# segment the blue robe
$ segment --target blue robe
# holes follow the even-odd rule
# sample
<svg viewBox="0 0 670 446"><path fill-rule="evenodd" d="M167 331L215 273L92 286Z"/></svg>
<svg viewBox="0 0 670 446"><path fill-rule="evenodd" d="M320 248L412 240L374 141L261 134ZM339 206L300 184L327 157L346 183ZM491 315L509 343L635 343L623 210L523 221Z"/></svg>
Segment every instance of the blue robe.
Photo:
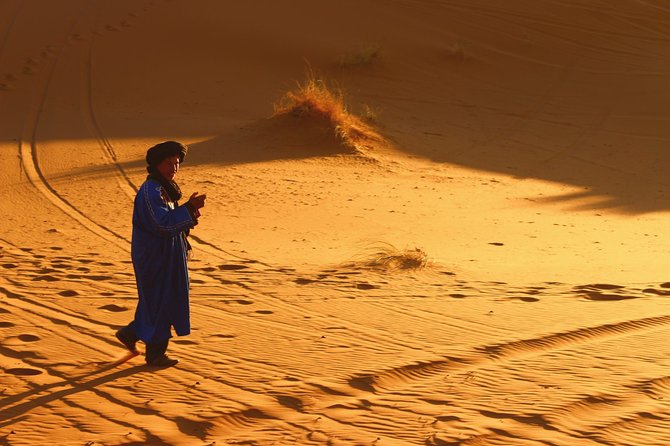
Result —
<svg viewBox="0 0 670 446"><path fill-rule="evenodd" d="M194 226L195 222L187 208L183 205L176 207L158 182L149 178L140 188L134 202L131 255L134 268L139 299L135 315L134 324L137 337L147 344L164 342L171 337L171 326L178 336L190 334L189 292L189 283L184 232Z"/></svg>

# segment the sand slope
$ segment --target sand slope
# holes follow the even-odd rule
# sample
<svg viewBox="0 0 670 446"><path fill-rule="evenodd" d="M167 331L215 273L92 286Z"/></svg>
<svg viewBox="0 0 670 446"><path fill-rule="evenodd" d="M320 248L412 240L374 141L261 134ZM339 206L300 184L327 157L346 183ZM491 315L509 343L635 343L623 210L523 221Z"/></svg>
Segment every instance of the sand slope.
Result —
<svg viewBox="0 0 670 446"><path fill-rule="evenodd" d="M622 3L599 1L433 1L255 2L245 5L214 1L25 2L10 0L0 3L0 228L0 444L171 444L664 445L670 443L669 309L667 169L670 4L657 0ZM154 371L145 367L141 356L119 364L124 354L112 334L133 317L136 293L129 253L132 198L145 176L143 156L148 146L170 138L188 143L191 150L178 178L185 192L206 192L210 200L192 238L197 257L191 262L193 334L172 341L170 353L182 360L176 368ZM337 137L332 124L321 118L273 116L273 104L305 78L308 65L320 78L345 90L349 108L384 137L356 150ZM382 270L369 263L373 252L386 244L425 251L431 263L418 271Z"/></svg>

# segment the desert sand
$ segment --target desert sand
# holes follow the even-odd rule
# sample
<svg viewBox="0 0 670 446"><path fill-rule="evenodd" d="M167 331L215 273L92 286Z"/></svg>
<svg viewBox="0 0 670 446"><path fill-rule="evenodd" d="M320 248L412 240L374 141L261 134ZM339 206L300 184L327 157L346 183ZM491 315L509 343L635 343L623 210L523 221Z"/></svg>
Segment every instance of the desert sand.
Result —
<svg viewBox="0 0 670 446"><path fill-rule="evenodd" d="M165 0L65 1L0 1L0 445L216 445L440 445L497 446L670 445L670 243L668 239L670 150L670 1L514 0L263 1L247 2ZM113 333L132 319L137 297L130 253L132 201L145 176L146 148L164 140L179 140L191 148L177 179L185 193L207 193L208 203L192 235L191 286L192 335L173 338L168 352L181 362L170 369L148 369L140 355L127 361ZM332 94L342 114L325 113L312 103L285 102L310 84Z"/></svg>

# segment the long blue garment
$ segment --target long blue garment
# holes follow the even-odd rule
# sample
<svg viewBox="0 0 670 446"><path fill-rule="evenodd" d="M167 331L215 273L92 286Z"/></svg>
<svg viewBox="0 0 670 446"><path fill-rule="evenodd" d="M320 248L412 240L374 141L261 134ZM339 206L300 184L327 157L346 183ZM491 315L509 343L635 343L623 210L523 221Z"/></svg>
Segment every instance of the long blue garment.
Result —
<svg viewBox="0 0 670 446"><path fill-rule="evenodd" d="M134 320L137 337L146 343L157 343L165 341L171 337L171 326L178 336L190 334L189 287L185 240L182 233L196 224L185 206L175 207L159 183L152 179L147 179L140 188L134 202L131 255L134 268L139 299Z"/></svg>

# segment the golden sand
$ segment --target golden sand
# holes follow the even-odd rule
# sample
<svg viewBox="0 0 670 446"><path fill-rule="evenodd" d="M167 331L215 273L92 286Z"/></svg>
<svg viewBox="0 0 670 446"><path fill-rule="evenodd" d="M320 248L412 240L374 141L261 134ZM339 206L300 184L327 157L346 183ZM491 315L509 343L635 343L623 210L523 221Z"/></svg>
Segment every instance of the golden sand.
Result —
<svg viewBox="0 0 670 446"><path fill-rule="evenodd" d="M432 1L428 0L247 2L164 0L71 1L0 1L0 445L258 444L531 446L670 445L670 277L670 248L667 237L670 122L670 4L663 1ZM177 179L187 196L196 191L209 196L199 225L191 232L196 258L190 263L193 334L173 339L168 352L181 360L175 368L148 370L142 356L127 359L113 332L133 317L136 294L130 251L132 200L145 175L144 155L149 146L171 138L188 144L191 150Z"/></svg>

